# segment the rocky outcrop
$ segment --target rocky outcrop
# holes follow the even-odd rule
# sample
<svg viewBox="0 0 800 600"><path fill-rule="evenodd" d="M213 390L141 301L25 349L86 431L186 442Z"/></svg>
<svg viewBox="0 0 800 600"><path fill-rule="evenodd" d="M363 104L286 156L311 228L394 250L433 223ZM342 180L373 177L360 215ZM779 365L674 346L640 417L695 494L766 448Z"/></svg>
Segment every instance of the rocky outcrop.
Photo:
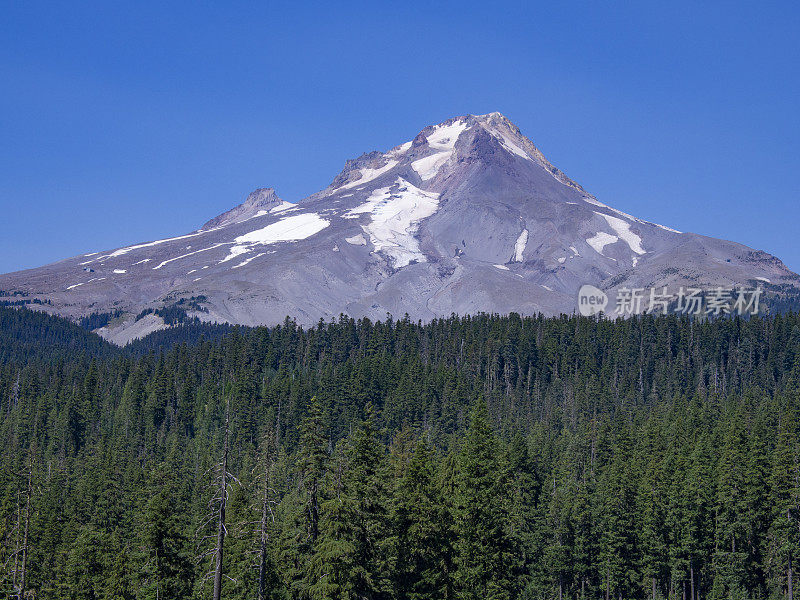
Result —
<svg viewBox="0 0 800 600"><path fill-rule="evenodd" d="M253 217L261 211L268 211L281 205L282 201L277 195L273 188L258 188L249 194L245 202L227 211L208 221L202 226L201 231L204 231L239 222Z"/></svg>

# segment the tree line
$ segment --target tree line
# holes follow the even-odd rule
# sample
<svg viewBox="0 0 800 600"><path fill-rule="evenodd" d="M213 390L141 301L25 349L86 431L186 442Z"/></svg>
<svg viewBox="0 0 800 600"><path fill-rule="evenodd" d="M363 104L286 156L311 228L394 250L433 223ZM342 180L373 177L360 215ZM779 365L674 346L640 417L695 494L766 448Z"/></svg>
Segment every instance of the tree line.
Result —
<svg viewBox="0 0 800 600"><path fill-rule="evenodd" d="M655 599L792 598L800 539L800 316L695 321L674 317L639 317L616 322L577 317L522 317L512 314L443 319L425 325L405 319L374 322L344 318L305 329L289 321L272 328L234 329L224 337L137 356L114 352L46 354L19 360L19 345L0 369L0 568L0 588L9 597L112 599L142 598L367 599Z"/></svg>

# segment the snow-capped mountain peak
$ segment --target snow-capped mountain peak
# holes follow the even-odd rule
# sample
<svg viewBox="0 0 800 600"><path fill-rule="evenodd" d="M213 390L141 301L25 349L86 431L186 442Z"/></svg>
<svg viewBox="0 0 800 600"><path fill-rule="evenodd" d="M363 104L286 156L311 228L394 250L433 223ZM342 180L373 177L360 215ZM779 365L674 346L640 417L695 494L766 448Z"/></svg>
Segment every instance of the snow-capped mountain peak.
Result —
<svg viewBox="0 0 800 600"><path fill-rule="evenodd" d="M417 135L385 152L372 151L348 161L329 186L295 205L281 200L272 188L257 188L244 202L207 222L198 232L77 257L36 269L0 276L0 291L26 298L48 310L75 317L112 310L117 317L99 332L120 343L166 325L155 313L142 317L144 309L177 305L192 307L190 314L199 318L251 325L280 322L288 315L306 325L344 313L373 318L408 314L416 320L482 311L556 314L575 310L577 290L586 284L609 291L623 287L679 286L734 287L756 282L800 287L800 280L776 258L738 244L687 233L639 219L600 202L554 166L514 123L498 112L481 115L463 115L423 128Z"/></svg>
<svg viewBox="0 0 800 600"><path fill-rule="evenodd" d="M483 115L466 115L452 118L438 124L425 127L410 141L399 145L384 153L373 151L347 161L344 168L328 187L319 194L324 195L368 185L385 174L403 174L410 166L423 183L432 180L441 173L445 175L460 161L481 160L485 163L495 161L507 161L509 155L538 164L564 185L583 191L582 187L570 179L548 161L541 152L520 130L515 124L498 111Z"/></svg>

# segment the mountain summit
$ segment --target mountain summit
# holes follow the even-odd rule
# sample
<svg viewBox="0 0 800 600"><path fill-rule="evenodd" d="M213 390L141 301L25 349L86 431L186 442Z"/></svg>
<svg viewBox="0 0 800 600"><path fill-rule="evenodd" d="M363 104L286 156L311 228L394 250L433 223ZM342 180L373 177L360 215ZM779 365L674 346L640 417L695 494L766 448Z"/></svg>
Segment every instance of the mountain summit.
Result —
<svg viewBox="0 0 800 600"><path fill-rule="evenodd" d="M157 310L178 305L200 319L250 325L278 323L288 315L304 325L345 314L376 319L409 314L414 320L480 312L574 313L579 288L588 284L606 292L635 288L730 288L758 285L800 289L800 279L775 257L739 244L680 231L631 216L600 202L552 164L514 124L500 113L457 117L423 129L416 136L386 152L370 152L348 161L328 187L295 205L282 201L271 187L254 190L243 203L205 223L198 231L171 238L76 257L35 269L0 276L0 291L40 305L42 309L73 317L106 312L114 315L99 333L120 344L166 325Z"/></svg>

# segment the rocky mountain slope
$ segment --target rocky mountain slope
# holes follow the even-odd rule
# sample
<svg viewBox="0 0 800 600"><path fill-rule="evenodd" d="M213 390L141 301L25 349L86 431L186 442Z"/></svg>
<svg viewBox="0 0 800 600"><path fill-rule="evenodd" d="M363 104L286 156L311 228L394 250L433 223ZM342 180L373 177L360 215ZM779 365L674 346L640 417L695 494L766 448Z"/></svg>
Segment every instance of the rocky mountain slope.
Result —
<svg viewBox="0 0 800 600"><path fill-rule="evenodd" d="M610 293L625 288L730 288L759 285L775 289L800 288L800 279L777 258L736 243L678 231L625 214L602 203L546 160L534 144L500 113L458 117L424 129L412 140L383 153L374 151L349 161L328 187L295 205L281 200L271 188L255 190L244 203L207 222L201 229L184 235L71 258L35 269L0 276L0 293L76 319L95 312L108 315L98 333L120 344L167 325L176 311L203 320L247 324L274 324L289 316L306 325L345 314L381 319L388 314L426 320L455 313L506 312L559 314L575 312L578 289L588 284Z"/></svg>

